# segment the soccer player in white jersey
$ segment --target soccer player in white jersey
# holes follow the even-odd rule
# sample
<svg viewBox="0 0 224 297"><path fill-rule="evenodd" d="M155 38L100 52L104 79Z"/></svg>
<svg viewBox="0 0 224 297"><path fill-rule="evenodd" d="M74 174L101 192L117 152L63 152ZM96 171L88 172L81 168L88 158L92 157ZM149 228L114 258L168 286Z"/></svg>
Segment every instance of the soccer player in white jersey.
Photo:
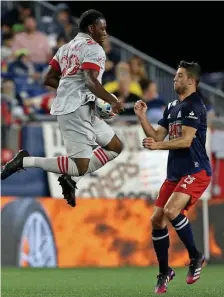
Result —
<svg viewBox="0 0 224 297"><path fill-rule="evenodd" d="M51 107L51 114L56 115L59 126L62 133L67 153L67 156L62 156L51 158L32 157L26 150L22 150L10 161L4 167L1 174L2 181L21 169L33 167L41 168L47 171L62 174L58 179L61 186L64 197L73 208L76 204L75 197L76 182L71 177L79 177L97 170L108 162L116 158L122 152L122 143L108 124L103 120L98 118L94 112L94 102L97 97L111 104L113 109L114 114L121 113L124 109L122 103L104 89L101 83L102 76L105 68L105 53L102 47L102 44L106 36L106 21L103 15L99 12L95 10L88 10L81 15L79 22L79 32L75 38L61 47L51 61L45 81L46 85L57 89L57 95ZM99 145L97 149L93 151L93 147L97 144Z"/></svg>

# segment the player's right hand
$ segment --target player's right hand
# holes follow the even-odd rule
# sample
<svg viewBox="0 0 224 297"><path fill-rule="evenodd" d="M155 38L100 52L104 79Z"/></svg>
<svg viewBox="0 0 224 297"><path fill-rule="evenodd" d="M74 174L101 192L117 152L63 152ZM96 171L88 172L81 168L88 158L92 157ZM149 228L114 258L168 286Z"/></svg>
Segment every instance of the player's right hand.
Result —
<svg viewBox="0 0 224 297"><path fill-rule="evenodd" d="M125 109L124 110L124 106L123 102L122 102L118 100L117 101L112 107L112 110L114 114L118 114L124 111Z"/></svg>
<svg viewBox="0 0 224 297"><path fill-rule="evenodd" d="M139 100L135 103L134 108L135 114L139 117L143 116L146 112L147 110L147 106L145 102L141 100Z"/></svg>

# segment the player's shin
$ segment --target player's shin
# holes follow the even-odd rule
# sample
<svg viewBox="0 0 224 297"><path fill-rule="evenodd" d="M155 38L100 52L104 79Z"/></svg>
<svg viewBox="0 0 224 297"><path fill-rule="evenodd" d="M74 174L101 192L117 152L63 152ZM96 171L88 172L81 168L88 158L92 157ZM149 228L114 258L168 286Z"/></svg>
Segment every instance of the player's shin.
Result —
<svg viewBox="0 0 224 297"><path fill-rule="evenodd" d="M51 158L31 157L24 157L23 160L23 168L33 168L31 167L41 168L45 170L45 171L62 174L66 174L74 176L79 176L78 168L73 160L66 156L58 156L60 157Z"/></svg>
<svg viewBox="0 0 224 297"><path fill-rule="evenodd" d="M99 147L98 148L94 150L91 156L88 169L86 173L86 174L91 173L99 169L105 165L110 161L114 160L119 154L116 152L107 150L103 148ZM72 179L77 183L82 177L74 177L73 175Z"/></svg>
<svg viewBox="0 0 224 297"><path fill-rule="evenodd" d="M168 259L169 239L169 235L167 227L163 229L153 229L152 234L153 245L156 253L159 264L159 272L165 275L168 275Z"/></svg>
<svg viewBox="0 0 224 297"><path fill-rule="evenodd" d="M200 254L196 247L192 230L190 223L187 217L180 213L175 219L171 220L171 222L177 233L179 237L182 241L187 249L189 254L189 258L192 259L198 258L200 255Z"/></svg>

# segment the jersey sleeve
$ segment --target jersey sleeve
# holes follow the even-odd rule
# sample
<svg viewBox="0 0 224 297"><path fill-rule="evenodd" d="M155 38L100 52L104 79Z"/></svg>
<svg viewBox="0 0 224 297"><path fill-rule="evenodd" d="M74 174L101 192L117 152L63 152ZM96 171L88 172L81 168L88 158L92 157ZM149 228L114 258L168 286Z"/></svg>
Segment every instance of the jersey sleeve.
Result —
<svg viewBox="0 0 224 297"><path fill-rule="evenodd" d="M91 44L93 45L88 45L84 58L82 64L81 69L90 69L95 70L99 72L101 67L105 68L104 67L105 59L105 54L102 48L97 44Z"/></svg>
<svg viewBox="0 0 224 297"><path fill-rule="evenodd" d="M185 126L189 126L194 128L197 129L200 123L200 116L201 112L198 110L197 106L193 105L189 106L190 105L185 105L182 109L182 125Z"/></svg>
<svg viewBox="0 0 224 297"><path fill-rule="evenodd" d="M163 116L163 118L158 121L158 125L162 126L163 127L168 130L169 129L168 114L168 106L167 106L164 111Z"/></svg>
<svg viewBox="0 0 224 297"><path fill-rule="evenodd" d="M61 73L61 71L59 61L59 50L58 50L54 57L52 59L49 63L49 65L51 65L57 72Z"/></svg>

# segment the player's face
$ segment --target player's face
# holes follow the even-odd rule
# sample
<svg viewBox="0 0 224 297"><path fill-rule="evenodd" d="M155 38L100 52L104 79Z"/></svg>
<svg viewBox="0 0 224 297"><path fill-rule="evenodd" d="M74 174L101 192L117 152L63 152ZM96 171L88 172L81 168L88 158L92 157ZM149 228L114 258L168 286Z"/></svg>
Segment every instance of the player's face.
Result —
<svg viewBox="0 0 224 297"><path fill-rule="evenodd" d="M93 25L91 29L92 37L95 41L102 45L107 35L106 26L107 28L106 20L104 19L99 19L96 24Z"/></svg>
<svg viewBox="0 0 224 297"><path fill-rule="evenodd" d="M178 69L174 78L174 90L179 94L181 94L185 93L189 86L192 82L192 79L188 77L186 70L187 69L182 68L178 68Z"/></svg>

